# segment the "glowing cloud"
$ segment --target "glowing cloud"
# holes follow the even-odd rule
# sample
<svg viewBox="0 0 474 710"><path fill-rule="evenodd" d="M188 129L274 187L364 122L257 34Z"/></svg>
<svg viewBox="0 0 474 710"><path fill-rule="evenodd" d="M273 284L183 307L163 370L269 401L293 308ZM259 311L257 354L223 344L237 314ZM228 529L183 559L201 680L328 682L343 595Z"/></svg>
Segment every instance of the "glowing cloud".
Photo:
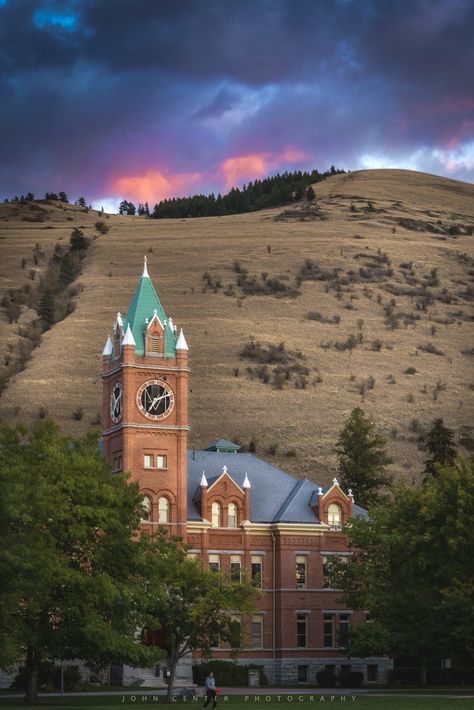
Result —
<svg viewBox="0 0 474 710"><path fill-rule="evenodd" d="M225 181L225 187L227 190L242 183L243 181L256 179L267 175L281 166L285 166L303 161L307 156L303 151L289 146L280 153L263 152L231 157L222 162L219 168L219 172L224 175Z"/></svg>
<svg viewBox="0 0 474 710"><path fill-rule="evenodd" d="M201 177L200 173L182 173L171 175L167 175L158 170L150 170L143 174L123 176L115 178L111 181L110 188L115 194L120 194L127 198L140 202L149 202L151 205L165 198L179 195L188 192L191 188Z"/></svg>

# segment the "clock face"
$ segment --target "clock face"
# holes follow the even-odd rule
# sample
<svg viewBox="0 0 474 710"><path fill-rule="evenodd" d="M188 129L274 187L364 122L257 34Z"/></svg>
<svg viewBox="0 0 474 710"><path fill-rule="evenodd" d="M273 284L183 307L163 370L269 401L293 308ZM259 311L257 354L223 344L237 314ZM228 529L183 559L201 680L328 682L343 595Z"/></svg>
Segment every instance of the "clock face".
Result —
<svg viewBox="0 0 474 710"><path fill-rule="evenodd" d="M141 412L150 419L157 420L164 418L170 413L174 405L174 396L172 391L166 383L160 380L153 380L144 383L137 392L137 403Z"/></svg>
<svg viewBox="0 0 474 710"><path fill-rule="evenodd" d="M121 384L118 382L113 385L111 394L110 403L110 413L112 421L115 423L119 422L122 417L123 401L123 389Z"/></svg>

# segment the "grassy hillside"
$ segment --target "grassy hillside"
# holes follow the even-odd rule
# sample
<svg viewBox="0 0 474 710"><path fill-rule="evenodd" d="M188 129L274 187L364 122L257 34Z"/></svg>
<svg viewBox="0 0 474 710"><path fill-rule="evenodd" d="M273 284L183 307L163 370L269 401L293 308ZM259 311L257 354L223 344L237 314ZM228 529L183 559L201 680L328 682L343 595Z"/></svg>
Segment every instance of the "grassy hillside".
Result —
<svg viewBox="0 0 474 710"><path fill-rule="evenodd" d="M0 413L3 421L32 420L46 413L59 421L65 432L79 433L96 424L101 405L100 354L117 310L126 311L147 253L150 273L167 313L186 331L192 368L190 402L191 446L200 448L219 436L257 445L257 454L294 473L326 483L335 473L334 443L349 411L358 404L374 417L387 438L395 469L411 478L417 475L424 457L417 447L418 430L440 415L467 447L472 444L474 387L472 335L474 286L474 185L403 170L373 170L334 176L315 186L317 202L243 215L212 218L155 221L123 216L98 217L96 212L57 203L33 205L0 204L1 297L6 290L38 283L56 244L67 244L73 227L80 227L91 240L78 284L74 284L75 311L45 333L23 370L10 378L0 400ZM24 306L18 323L8 323L4 312L0 326L4 373L18 349L19 333L36 314ZM110 232L100 235L93 226L98 219L105 220ZM34 265L33 252L38 242L43 255Z"/></svg>

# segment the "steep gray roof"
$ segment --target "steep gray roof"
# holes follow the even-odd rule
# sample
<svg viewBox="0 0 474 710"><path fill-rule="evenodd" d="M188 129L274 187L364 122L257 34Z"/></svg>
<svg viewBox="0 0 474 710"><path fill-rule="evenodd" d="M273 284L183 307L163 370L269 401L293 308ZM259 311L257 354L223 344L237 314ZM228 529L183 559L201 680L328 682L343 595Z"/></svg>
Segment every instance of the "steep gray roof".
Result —
<svg viewBox="0 0 474 710"><path fill-rule="evenodd" d="M245 453L239 454L205 450L203 451L188 451L188 520L202 520L196 502L200 494L200 481L204 470L209 486L221 475L225 465L230 477L242 488L246 472L251 485L250 495L252 522L288 522L314 524L320 521L310 506L311 495L318 490L318 484L308 480L299 480L251 454ZM355 516L365 515L365 510L354 505L353 512Z"/></svg>

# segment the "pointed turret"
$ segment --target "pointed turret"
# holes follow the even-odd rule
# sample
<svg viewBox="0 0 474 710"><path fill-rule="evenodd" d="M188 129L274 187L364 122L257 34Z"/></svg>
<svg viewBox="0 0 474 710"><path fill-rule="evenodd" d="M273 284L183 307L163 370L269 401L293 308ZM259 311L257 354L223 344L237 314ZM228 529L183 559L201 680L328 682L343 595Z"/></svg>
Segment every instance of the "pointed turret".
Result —
<svg viewBox="0 0 474 710"><path fill-rule="evenodd" d="M176 345L176 350L184 350L188 351L188 346L185 338L183 333L183 329L181 328L179 336Z"/></svg>
<svg viewBox="0 0 474 710"><path fill-rule="evenodd" d="M109 335L105 344L104 348L102 352L102 356L106 357L110 357L112 355L113 349L113 344L111 339Z"/></svg>
<svg viewBox="0 0 474 710"><path fill-rule="evenodd" d="M130 327L130 324L128 324L126 332L122 340L122 346L136 346L136 344L132 331Z"/></svg>
<svg viewBox="0 0 474 710"><path fill-rule="evenodd" d="M246 489L250 489L251 487L251 485L247 474L246 472L243 484L243 488Z"/></svg>

